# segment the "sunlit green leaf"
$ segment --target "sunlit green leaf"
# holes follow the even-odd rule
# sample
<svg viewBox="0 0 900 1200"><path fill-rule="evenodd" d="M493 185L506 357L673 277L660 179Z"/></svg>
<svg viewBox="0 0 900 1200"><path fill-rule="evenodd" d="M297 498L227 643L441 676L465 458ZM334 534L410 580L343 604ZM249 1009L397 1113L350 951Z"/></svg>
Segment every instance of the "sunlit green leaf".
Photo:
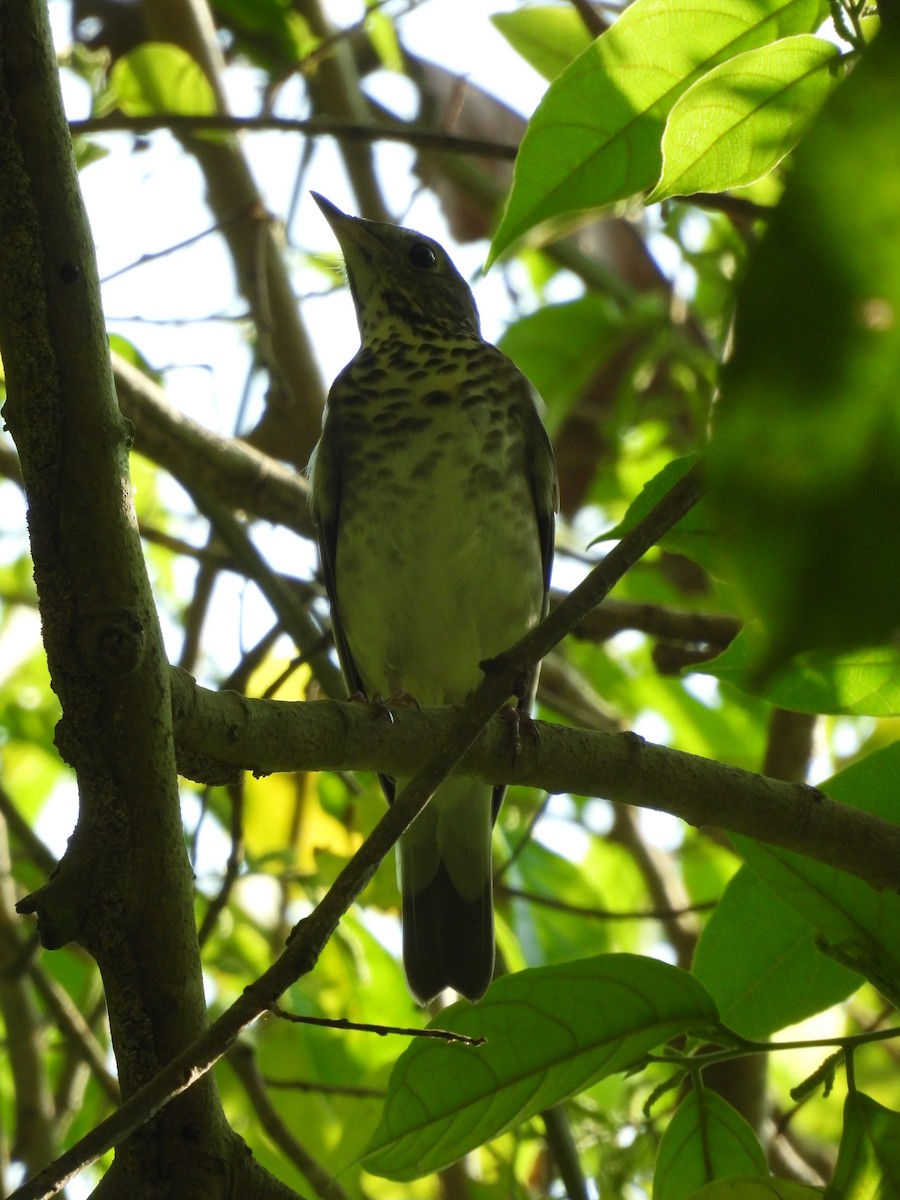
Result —
<svg viewBox="0 0 900 1200"><path fill-rule="evenodd" d="M721 191L749 184L766 174L796 145L838 80L835 64L838 52L833 44L811 35L798 35L743 53L713 69L685 92L670 112L662 142L663 171L660 181L648 198L648 204L675 195Z"/></svg>
<svg viewBox="0 0 900 1200"><path fill-rule="evenodd" d="M674 552L681 553L706 567L715 573L721 573L722 556L719 539L714 523L714 516L702 498L661 540L660 544ZM646 484L630 506L623 520L594 539L593 544L619 539L637 525L663 497L702 457L698 454L691 454L671 461Z"/></svg>
<svg viewBox="0 0 900 1200"><path fill-rule="evenodd" d="M366 30L370 41L378 56L381 63L386 69L400 73L404 67L403 52L397 36L397 31L393 23L377 5L373 5L366 17Z"/></svg>
<svg viewBox="0 0 900 1200"><path fill-rule="evenodd" d="M752 694L761 696L783 708L812 713L851 714L884 717L900 714L900 647L892 645L841 651L816 650L791 657L774 671L767 671L770 652L769 643L758 622L750 622L722 654L703 665L703 671Z"/></svg>
<svg viewBox="0 0 900 1200"><path fill-rule="evenodd" d="M548 428L558 427L587 384L611 353L623 328L624 318L614 303L606 296L591 294L569 303L546 306L522 318L507 329L498 345L531 380L548 405Z"/></svg>
<svg viewBox="0 0 900 1200"><path fill-rule="evenodd" d="M113 69L111 82L120 108L128 116L138 116L160 113L207 115L215 113L216 105L212 87L197 62L181 47L168 43L143 43L118 60Z"/></svg>
<svg viewBox="0 0 900 1200"><path fill-rule="evenodd" d="M817 0L722 0L713 7L704 0L637 0L555 80L533 116L519 153L512 193L491 250L492 259L538 223L567 214L599 209L651 189L661 169L661 138L667 113L690 85L717 64L751 48L817 27L828 7Z"/></svg>
<svg viewBox="0 0 900 1200"><path fill-rule="evenodd" d="M492 23L522 57L548 80L555 79L592 41L579 12L573 7L548 6L521 8L511 12L497 13L491 16Z"/></svg>

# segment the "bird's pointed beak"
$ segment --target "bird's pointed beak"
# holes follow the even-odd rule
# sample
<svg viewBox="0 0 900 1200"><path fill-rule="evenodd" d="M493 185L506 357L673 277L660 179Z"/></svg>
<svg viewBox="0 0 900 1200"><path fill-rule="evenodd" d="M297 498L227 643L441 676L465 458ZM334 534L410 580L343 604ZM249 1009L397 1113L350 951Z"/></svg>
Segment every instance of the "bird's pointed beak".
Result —
<svg viewBox="0 0 900 1200"><path fill-rule="evenodd" d="M377 292L382 278L390 266L387 251L374 231L377 227L371 222L346 214L330 201L316 192L310 192L331 227L344 259L347 279L356 309L361 336L363 332L363 312L367 298Z"/></svg>
<svg viewBox="0 0 900 1200"><path fill-rule="evenodd" d="M372 235L366 228L366 222L341 211L336 204L332 204L331 200L327 200L317 192L310 192L310 196L315 200L325 219L329 224L342 251L346 254L348 241L358 245L371 239Z"/></svg>
<svg viewBox="0 0 900 1200"><path fill-rule="evenodd" d="M329 200L315 191L311 191L310 193L328 222L334 230L335 225L351 219Z"/></svg>

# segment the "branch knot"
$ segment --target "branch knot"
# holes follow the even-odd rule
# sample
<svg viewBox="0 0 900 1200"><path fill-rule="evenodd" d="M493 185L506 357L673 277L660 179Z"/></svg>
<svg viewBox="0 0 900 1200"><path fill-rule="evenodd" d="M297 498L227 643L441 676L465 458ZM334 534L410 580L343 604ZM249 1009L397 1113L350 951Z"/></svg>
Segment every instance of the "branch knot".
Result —
<svg viewBox="0 0 900 1200"><path fill-rule="evenodd" d="M87 669L97 678L121 678L131 674L140 664L144 656L146 640L144 626L133 611L125 608L115 608L101 611L84 619L77 632L77 644L80 657Z"/></svg>

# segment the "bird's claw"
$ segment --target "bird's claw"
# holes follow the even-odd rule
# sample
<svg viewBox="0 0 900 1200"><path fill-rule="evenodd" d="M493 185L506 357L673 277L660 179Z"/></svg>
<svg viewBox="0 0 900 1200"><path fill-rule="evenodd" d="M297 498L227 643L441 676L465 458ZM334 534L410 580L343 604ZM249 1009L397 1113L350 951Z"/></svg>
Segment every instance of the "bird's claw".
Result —
<svg viewBox="0 0 900 1200"><path fill-rule="evenodd" d="M371 699L361 690L357 690L349 696L349 702L368 705L374 711L376 716L393 724L394 720L390 707L390 702L385 699L381 693L374 693Z"/></svg>
<svg viewBox="0 0 900 1200"><path fill-rule="evenodd" d="M500 710L500 716L509 724L511 736L511 750L512 766L516 766L523 743L523 732L532 743L538 743L540 736L539 729L536 723L527 711L510 705Z"/></svg>
<svg viewBox="0 0 900 1200"><path fill-rule="evenodd" d="M371 699L361 691L357 691L349 697L350 702L369 704L378 715L393 724L394 720L392 708L412 707L417 711L421 711L421 706L415 697L405 692L393 693L389 698L377 692L372 695Z"/></svg>

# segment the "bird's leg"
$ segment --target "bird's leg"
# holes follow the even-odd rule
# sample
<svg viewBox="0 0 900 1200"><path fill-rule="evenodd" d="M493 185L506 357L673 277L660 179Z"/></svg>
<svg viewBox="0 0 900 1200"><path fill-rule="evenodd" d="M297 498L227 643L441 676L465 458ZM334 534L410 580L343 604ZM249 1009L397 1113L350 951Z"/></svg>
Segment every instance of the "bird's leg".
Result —
<svg viewBox="0 0 900 1200"><path fill-rule="evenodd" d="M540 739L540 733L538 725L527 711L516 706L510 705L502 707L499 714L503 720L507 722L510 730L512 767L516 766L523 743L523 733L532 743L537 744Z"/></svg>

